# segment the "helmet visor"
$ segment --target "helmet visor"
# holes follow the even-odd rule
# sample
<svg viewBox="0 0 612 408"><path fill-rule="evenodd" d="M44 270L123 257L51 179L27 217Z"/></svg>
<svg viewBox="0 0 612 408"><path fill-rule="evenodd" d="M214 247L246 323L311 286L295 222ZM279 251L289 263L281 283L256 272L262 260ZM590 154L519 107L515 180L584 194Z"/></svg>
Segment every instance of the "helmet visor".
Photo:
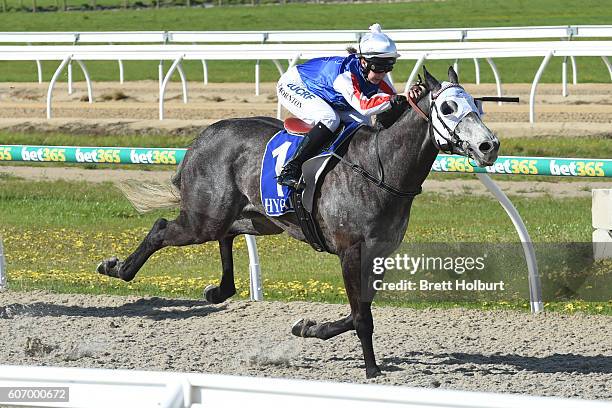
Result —
<svg viewBox="0 0 612 408"><path fill-rule="evenodd" d="M383 58L374 57L366 59L368 69L376 73L384 73L392 71L397 58Z"/></svg>

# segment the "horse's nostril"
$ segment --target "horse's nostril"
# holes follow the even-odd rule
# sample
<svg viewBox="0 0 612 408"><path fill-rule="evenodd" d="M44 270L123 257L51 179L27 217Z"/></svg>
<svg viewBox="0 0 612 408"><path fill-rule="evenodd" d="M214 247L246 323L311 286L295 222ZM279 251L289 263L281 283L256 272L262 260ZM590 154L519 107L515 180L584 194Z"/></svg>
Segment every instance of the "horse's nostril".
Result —
<svg viewBox="0 0 612 408"><path fill-rule="evenodd" d="M486 153L490 152L493 148L493 144L489 142L484 142L479 145L479 149L482 153Z"/></svg>

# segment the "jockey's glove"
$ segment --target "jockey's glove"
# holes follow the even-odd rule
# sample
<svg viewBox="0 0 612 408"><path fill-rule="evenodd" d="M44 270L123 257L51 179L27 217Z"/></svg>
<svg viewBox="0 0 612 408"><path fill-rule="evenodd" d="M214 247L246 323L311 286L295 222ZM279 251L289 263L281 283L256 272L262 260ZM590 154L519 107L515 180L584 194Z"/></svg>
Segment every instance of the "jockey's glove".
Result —
<svg viewBox="0 0 612 408"><path fill-rule="evenodd" d="M407 99L405 95L399 94L395 94L391 96L390 100L391 108L393 108L397 106L401 106L407 103Z"/></svg>
<svg viewBox="0 0 612 408"><path fill-rule="evenodd" d="M384 112L377 115L376 119L378 127L385 128L389 128L401 115L407 108L408 103L407 99L405 95L399 94L395 94L390 97L390 108Z"/></svg>

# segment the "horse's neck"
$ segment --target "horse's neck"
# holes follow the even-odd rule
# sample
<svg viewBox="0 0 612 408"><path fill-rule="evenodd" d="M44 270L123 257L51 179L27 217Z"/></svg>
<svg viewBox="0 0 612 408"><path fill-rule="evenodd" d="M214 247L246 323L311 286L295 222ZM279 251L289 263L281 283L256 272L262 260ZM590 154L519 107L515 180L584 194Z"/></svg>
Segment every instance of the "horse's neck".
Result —
<svg viewBox="0 0 612 408"><path fill-rule="evenodd" d="M405 113L388 129L381 131L379 143L380 154L386 177L385 181L400 186L404 190L413 190L418 189L428 175L432 165L438 152L428 136L428 124L413 108ZM425 114L429 115L429 94L423 96L418 104Z"/></svg>

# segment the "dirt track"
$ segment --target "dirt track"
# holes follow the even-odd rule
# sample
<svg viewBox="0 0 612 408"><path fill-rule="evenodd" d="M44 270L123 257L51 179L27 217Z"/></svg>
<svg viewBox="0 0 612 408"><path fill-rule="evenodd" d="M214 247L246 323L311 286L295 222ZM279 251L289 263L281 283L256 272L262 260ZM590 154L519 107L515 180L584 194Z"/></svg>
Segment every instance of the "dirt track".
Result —
<svg viewBox="0 0 612 408"><path fill-rule="evenodd" d="M351 332L327 341L296 338L289 333L292 322L303 316L323 320L337 319L347 314L348 306L298 302L291 303L232 301L219 305L210 305L203 301L148 298L49 294L44 292L22 293L5 292L0 295L0 361L5 364L119 368L200 372L358 382L600 399L612 399L612 319L606 316L566 315L547 313L536 316L514 311L426 310L375 308L375 348L384 375L373 380L365 380L361 351L357 337Z"/></svg>
<svg viewBox="0 0 612 408"><path fill-rule="evenodd" d="M53 94L53 120L45 120L45 102L47 85L34 83L0 83L0 130L23 131L58 131L70 133L119 134L141 134L164 133L196 134L203 127L220 119L261 115L275 117L277 106L273 83L262 84L260 96L255 96L254 84L250 83L204 85L200 83L188 83L189 102L183 105L180 84L171 83L166 93L165 121L158 121L158 84L153 81L140 81L122 84L116 83L94 83L94 104L81 101L87 96L84 82L76 84L72 95L67 94L66 84L58 84ZM522 102L518 105L489 103L485 106L487 125L502 137L549 135L570 136L595 135L612 135L612 84L581 84L569 87L570 97L562 98L560 86L556 84L542 84L538 87L536 97L536 125L528 122L530 84L508 84L503 87L504 95L519 96ZM490 84L466 85L467 89L475 95L496 95L495 86Z"/></svg>

